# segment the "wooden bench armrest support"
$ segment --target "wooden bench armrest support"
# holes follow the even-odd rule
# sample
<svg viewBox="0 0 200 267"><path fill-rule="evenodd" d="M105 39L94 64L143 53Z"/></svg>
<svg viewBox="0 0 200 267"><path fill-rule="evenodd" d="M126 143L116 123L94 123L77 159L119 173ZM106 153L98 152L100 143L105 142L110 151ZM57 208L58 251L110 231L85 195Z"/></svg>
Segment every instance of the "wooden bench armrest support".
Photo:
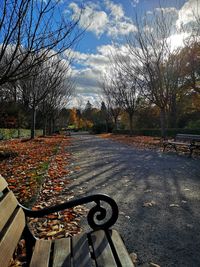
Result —
<svg viewBox="0 0 200 267"><path fill-rule="evenodd" d="M100 266L108 267L112 266L129 267L134 267L127 250L123 243L119 234L114 230L108 230L116 221L118 217L118 207L115 201L107 195L101 194L92 195L76 199L51 207L38 210L31 210L19 204L13 193L8 187L7 183L4 178L0 176L0 266L9 266L12 256L21 237L25 238L26 252L26 266L35 267L59 267L64 266L85 267ZM76 236L52 240L37 239L31 232L28 226L27 217L42 217L48 214L75 207L75 206L89 203L94 202L88 213L88 224L94 230L88 233L83 233Z"/></svg>
<svg viewBox="0 0 200 267"><path fill-rule="evenodd" d="M51 207L38 210L32 210L20 205L24 211L25 215L28 217L42 217L51 213L57 212L66 209L72 208L76 206L89 203L94 202L97 204L94 206L89 210L87 218L89 226L94 230L103 229L107 229L114 225L117 220L118 216L118 207L116 203L113 199L108 196L104 194L95 194L93 195L88 196L80 198L79 198L57 205ZM111 216L105 222L104 220L106 217L107 213L106 209L102 206L101 205L101 201L105 202L110 205L111 211Z"/></svg>

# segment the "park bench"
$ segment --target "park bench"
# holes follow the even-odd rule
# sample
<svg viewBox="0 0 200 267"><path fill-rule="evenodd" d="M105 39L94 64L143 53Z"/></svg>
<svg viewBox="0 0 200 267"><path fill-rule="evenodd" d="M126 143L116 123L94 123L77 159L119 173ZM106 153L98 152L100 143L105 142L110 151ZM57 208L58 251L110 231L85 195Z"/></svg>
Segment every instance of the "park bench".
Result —
<svg viewBox="0 0 200 267"><path fill-rule="evenodd" d="M120 236L116 230L109 229L116 221L118 217L118 208L116 202L111 198L106 195L100 194L93 195L69 201L50 208L46 208L39 210L33 210L26 208L19 204L13 193L9 188L5 179L0 174L0 267L7 267L21 237L25 239L26 248L27 266L36 267L85 267L109 267L132 267L134 266L122 240ZM37 218L48 214L79 205L86 204L94 201L95 205L88 211L88 223L93 230L89 233L85 233L72 237L52 240L36 239L30 231L27 222L29 217ZM111 215L106 221L107 209L103 208L102 202L107 202L106 207L109 206L111 209Z"/></svg>
<svg viewBox="0 0 200 267"><path fill-rule="evenodd" d="M182 146L187 147L190 151L190 157L192 154L194 149L196 149L200 148L200 135L186 134L177 134L174 139L175 140L164 140L163 143L164 148L163 151L164 152L167 147L171 147L175 149L177 153L177 146Z"/></svg>

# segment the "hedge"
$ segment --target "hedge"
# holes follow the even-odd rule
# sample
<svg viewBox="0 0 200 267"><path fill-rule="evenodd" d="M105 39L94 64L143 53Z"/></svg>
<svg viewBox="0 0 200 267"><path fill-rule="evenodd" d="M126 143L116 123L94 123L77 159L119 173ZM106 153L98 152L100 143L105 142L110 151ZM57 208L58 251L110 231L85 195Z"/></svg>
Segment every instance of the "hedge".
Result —
<svg viewBox="0 0 200 267"><path fill-rule="evenodd" d="M175 128L171 129L167 129L166 131L166 135L169 137L176 137L174 136L178 133L187 134L199 134L200 136L200 129L190 129L178 128ZM159 129L137 129L133 130L133 135L137 135L152 136L156 136L160 137L161 135L161 130ZM129 130L116 130L112 132L116 134L128 134L130 133Z"/></svg>

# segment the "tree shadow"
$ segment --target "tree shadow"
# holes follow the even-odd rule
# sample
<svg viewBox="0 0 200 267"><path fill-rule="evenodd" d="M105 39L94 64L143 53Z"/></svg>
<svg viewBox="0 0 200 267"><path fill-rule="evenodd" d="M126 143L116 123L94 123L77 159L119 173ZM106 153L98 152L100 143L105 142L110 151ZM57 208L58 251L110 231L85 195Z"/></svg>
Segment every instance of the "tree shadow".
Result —
<svg viewBox="0 0 200 267"><path fill-rule="evenodd" d="M85 187L82 194L87 195L93 193L106 193L115 199L118 204L120 213L118 220L114 227L121 233L129 252L135 251L138 255L138 266L148 262L154 262L163 266L200 266L200 243L199 239L200 227L199 223L200 217L199 209L200 199L200 187L199 183L200 173L200 167L199 160L195 160L174 154L164 154L161 152L149 150L140 150L109 140L105 140L93 136L85 135L81 137L77 135L71 149L75 157L75 164L80 165L80 170L70 175L72 182L70 189L73 189L75 193L78 188ZM152 200L154 204L151 206L144 206L144 203L150 203ZM86 225L86 221L82 222Z"/></svg>

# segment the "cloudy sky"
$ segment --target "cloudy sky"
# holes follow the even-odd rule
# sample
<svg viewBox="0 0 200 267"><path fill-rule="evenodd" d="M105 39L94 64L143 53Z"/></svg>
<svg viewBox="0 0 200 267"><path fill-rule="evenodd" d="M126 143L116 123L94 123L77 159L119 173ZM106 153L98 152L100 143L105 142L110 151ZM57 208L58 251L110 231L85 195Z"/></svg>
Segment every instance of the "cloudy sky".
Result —
<svg viewBox="0 0 200 267"><path fill-rule="evenodd" d="M98 83L101 79L103 73L109 70L109 53L114 50L114 45L118 44L118 49L123 52L125 49L125 36L138 30L134 22L135 13L137 13L141 18L146 12L147 16L152 16L153 12L160 12L160 9L168 15L173 17L174 24L178 29L181 24L187 24L194 20L194 14L196 14L200 8L200 0L104 0L82 1L78 0L70 1L63 0L62 2L64 15L74 18L79 14L82 6L83 8L82 15L78 27L83 28L87 25L87 29L77 47L73 50L74 60L72 71L72 75L76 82L77 92L77 97L73 99L70 105L75 105L83 109L88 99L93 105L97 104L99 97L99 90ZM183 34L177 34L175 33L170 37L175 46L182 44Z"/></svg>

